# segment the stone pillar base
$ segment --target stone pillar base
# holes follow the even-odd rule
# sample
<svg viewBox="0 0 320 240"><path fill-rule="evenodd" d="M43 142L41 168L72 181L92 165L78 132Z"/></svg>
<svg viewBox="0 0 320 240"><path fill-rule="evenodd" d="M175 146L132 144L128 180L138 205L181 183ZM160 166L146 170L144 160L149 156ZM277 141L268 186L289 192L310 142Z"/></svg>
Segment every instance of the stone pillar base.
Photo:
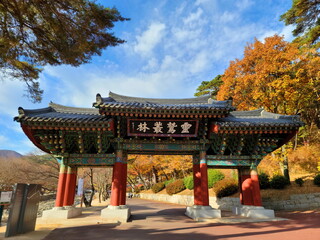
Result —
<svg viewBox="0 0 320 240"><path fill-rule="evenodd" d="M126 205L116 206L109 205L108 207L101 210L101 217L109 222L127 222L131 214L130 207L129 209Z"/></svg>
<svg viewBox="0 0 320 240"><path fill-rule="evenodd" d="M215 209L214 209L210 206L192 205L194 206L188 206L186 209L185 215L197 221L201 220L199 219L210 218L221 218L221 210Z"/></svg>
<svg viewBox="0 0 320 240"><path fill-rule="evenodd" d="M76 217L81 215L82 213L82 209L69 206L65 207L54 207L53 209L49 210L43 211L42 216L43 219L67 219Z"/></svg>
<svg viewBox="0 0 320 240"><path fill-rule="evenodd" d="M274 210L266 209L264 207L260 206L255 206L245 205L241 205L243 206L238 206L233 208L233 214L242 216L250 218L262 219L269 218L275 218Z"/></svg>

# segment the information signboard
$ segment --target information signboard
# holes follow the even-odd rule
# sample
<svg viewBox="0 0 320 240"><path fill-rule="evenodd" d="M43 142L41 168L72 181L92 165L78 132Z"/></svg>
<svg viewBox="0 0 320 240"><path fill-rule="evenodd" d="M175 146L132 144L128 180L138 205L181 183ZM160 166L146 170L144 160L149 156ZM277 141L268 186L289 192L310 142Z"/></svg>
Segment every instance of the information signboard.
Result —
<svg viewBox="0 0 320 240"><path fill-rule="evenodd" d="M0 203L9 203L11 200L12 195L12 191L1 191L0 196Z"/></svg>

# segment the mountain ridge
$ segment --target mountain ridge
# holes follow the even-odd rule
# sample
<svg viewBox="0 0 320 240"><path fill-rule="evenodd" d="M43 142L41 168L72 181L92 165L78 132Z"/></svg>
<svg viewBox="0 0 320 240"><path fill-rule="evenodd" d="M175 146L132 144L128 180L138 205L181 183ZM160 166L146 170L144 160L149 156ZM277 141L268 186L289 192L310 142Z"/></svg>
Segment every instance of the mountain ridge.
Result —
<svg viewBox="0 0 320 240"><path fill-rule="evenodd" d="M15 151L11 150L0 150L0 158L19 158L23 157L23 155Z"/></svg>

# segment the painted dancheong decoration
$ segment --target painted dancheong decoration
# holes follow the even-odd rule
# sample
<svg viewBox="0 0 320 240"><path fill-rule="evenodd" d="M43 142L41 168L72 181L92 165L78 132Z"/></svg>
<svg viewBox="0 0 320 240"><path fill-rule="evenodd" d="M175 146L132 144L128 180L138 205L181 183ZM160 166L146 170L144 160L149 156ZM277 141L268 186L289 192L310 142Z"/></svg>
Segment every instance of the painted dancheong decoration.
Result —
<svg viewBox="0 0 320 240"><path fill-rule="evenodd" d="M221 101L214 100L207 96L185 99L158 99L129 97L110 92L108 97L104 98L98 93L92 108L76 108L50 103L48 108L29 110L19 108L19 115L13 119L18 122L29 139L40 149L57 157L65 168L75 169L81 166L114 166L115 178L121 178L124 185L123 179L126 175L126 160L127 154L159 154L194 155L194 172L200 172L200 185L206 185L203 168L211 167L220 168L234 168L239 170L239 184L243 183L248 177L253 179L253 185L257 187L255 177L250 176L250 171L255 169L264 156L280 147L291 139L303 124L297 116L280 115L267 112L262 109L250 111L235 111L231 100ZM241 191L241 202L246 205L261 206L260 190L256 189L250 193ZM119 191L122 187L114 185L113 189L115 193L111 202L115 206L124 205L123 192ZM201 191L195 195L195 205L207 206L206 194ZM63 201L57 200L59 208ZM201 166L202 170L196 169Z"/></svg>

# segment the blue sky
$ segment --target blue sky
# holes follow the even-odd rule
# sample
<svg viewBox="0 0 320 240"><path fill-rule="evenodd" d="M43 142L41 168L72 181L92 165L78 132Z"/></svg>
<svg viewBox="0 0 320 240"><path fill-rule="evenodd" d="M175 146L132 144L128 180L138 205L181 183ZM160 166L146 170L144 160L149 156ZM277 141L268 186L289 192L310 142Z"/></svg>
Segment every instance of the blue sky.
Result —
<svg viewBox="0 0 320 240"><path fill-rule="evenodd" d="M293 28L279 21L279 16L291 7L291 0L189 0L163 0L159 1L143 0L130 0L104 1L98 1L106 6L115 7L119 10L122 16L132 19L126 22L117 23L113 30L115 35L127 41L125 44L105 50L101 56L95 56L90 64L86 64L79 67L61 66L56 67L46 66L40 77L40 83L44 91L43 101L39 104L34 104L24 97L25 86L21 82L8 79L0 82L0 149L16 150L24 155L37 150L23 133L18 123L13 121L13 117L19 115L17 110L20 105L26 109L32 109L46 107L50 101L64 105L80 107L91 107L97 93L107 97L109 91L124 95L145 97L166 98L181 98L192 97L198 85L203 81L212 80L217 74L222 74L228 66L230 61L242 57L244 47L256 38L260 40L275 34L284 35L286 40L292 40L291 32Z"/></svg>

